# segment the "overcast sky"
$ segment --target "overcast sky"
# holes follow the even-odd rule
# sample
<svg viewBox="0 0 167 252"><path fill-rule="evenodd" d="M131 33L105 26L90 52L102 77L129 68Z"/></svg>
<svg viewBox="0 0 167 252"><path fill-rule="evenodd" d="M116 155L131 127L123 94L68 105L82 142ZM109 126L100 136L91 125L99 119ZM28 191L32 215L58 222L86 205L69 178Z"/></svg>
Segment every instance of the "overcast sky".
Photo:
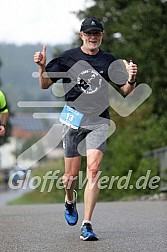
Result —
<svg viewBox="0 0 167 252"><path fill-rule="evenodd" d="M27 43L31 43L32 44L40 42L41 43L55 45L55 44L72 42L73 38L74 32L80 30L80 21L76 18L75 14L71 14L70 12L84 9L92 4L92 0L0 0L0 43L4 42L9 43L15 43L19 45Z"/></svg>

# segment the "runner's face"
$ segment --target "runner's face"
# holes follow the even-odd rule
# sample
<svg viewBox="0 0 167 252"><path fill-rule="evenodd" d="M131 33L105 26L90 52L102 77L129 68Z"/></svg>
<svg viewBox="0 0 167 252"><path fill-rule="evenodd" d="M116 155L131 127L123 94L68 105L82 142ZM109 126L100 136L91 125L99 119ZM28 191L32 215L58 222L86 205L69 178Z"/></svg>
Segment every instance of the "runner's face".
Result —
<svg viewBox="0 0 167 252"><path fill-rule="evenodd" d="M98 51L99 46L100 47L102 40L103 36L103 32L100 32L96 30L92 30L92 31L84 33L85 32L81 32L80 35L81 38L83 42L83 46L85 50L90 51Z"/></svg>

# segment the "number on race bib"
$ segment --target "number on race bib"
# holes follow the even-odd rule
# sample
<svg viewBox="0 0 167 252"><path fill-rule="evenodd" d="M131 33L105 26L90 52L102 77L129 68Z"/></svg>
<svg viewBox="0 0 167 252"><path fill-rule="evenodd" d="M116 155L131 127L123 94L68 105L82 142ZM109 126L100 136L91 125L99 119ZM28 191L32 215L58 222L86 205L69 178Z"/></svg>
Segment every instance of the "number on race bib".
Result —
<svg viewBox="0 0 167 252"><path fill-rule="evenodd" d="M74 115L73 115L69 113L67 113L66 119L70 121L71 123L74 119Z"/></svg>

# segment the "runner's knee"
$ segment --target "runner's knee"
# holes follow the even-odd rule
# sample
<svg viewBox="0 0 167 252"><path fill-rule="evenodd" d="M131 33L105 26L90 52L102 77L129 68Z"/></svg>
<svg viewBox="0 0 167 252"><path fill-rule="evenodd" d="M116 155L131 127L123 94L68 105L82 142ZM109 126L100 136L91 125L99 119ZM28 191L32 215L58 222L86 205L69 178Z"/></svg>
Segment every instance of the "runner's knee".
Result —
<svg viewBox="0 0 167 252"><path fill-rule="evenodd" d="M91 164L87 166L87 178L89 179L90 178L94 179L97 175L99 170L99 165L96 161Z"/></svg>
<svg viewBox="0 0 167 252"><path fill-rule="evenodd" d="M63 177L63 181L64 183L70 180L76 180L78 175L77 173L64 173Z"/></svg>

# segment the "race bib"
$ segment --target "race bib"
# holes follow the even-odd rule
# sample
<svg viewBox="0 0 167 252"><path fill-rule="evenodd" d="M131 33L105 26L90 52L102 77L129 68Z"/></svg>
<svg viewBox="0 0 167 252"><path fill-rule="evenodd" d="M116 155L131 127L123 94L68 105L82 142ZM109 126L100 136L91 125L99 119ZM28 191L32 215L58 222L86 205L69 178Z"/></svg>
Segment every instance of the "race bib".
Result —
<svg viewBox="0 0 167 252"><path fill-rule="evenodd" d="M83 114L74 109L67 105L65 105L60 115L60 120L62 123L72 127L72 128L76 129L80 126L81 120L83 116Z"/></svg>

